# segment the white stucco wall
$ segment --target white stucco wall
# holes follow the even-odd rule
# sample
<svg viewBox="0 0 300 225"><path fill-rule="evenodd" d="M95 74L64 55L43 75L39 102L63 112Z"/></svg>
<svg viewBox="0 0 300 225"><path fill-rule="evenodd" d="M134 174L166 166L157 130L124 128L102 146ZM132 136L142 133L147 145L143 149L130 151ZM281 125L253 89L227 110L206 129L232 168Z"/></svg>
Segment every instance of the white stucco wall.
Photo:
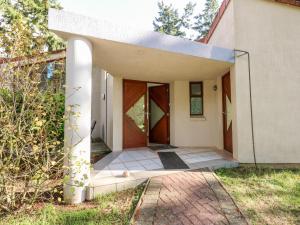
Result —
<svg viewBox="0 0 300 225"><path fill-rule="evenodd" d="M256 0L248 1L238 0L234 0L235 15L236 43L237 48L249 51L251 55L251 60L253 95L254 130L256 143L257 161L263 163L300 163L300 140L299 136L300 132L300 113L300 103L299 99L300 91L300 68L299 64L300 54L300 8L270 1ZM239 108L241 134L239 138L239 159L244 162L251 162L251 144L248 140L251 133L247 120L243 117L249 117L248 99L247 88L249 83L245 81L247 77L246 57L237 60L236 67L238 91L237 95Z"/></svg>
<svg viewBox="0 0 300 225"><path fill-rule="evenodd" d="M204 116L200 118L190 117L189 90L189 81L176 81L172 83L171 88L171 144L177 146L200 147L219 147L219 133L217 130L217 92L213 90L213 86L216 85L216 80L203 80L204 98Z"/></svg>
<svg viewBox="0 0 300 225"><path fill-rule="evenodd" d="M112 151L118 151L122 150L122 85L122 79L111 75L104 70L98 67L94 66L93 69L92 99L92 122L97 121L95 129L93 133L93 138L97 138L100 137L107 145Z"/></svg>
<svg viewBox="0 0 300 225"><path fill-rule="evenodd" d="M213 91L213 86L217 84L217 80L204 80L204 118L191 118L189 108L189 81L176 81L170 83L170 143L177 146L198 147L203 147L222 148L222 135L221 137L217 127L219 122L217 117L218 111L217 107L218 95L218 91ZM108 78L108 93L107 97L108 105L107 121L108 125L107 130L108 130L107 145L114 151L118 151L122 150L123 142L123 116L122 112L123 106L123 84L123 79L109 75Z"/></svg>
<svg viewBox="0 0 300 225"><path fill-rule="evenodd" d="M248 1L242 0L232 0L209 43L219 46L239 49L249 51L251 55L252 87L253 103L254 130L257 161L261 163L300 163L300 141L299 137L300 123L296 122L300 120L300 104L299 100L300 90L300 69L299 65L300 51L299 41L300 37L300 8L274 2L275 1L255 0ZM233 135L234 155L240 162L249 163L253 162L250 112L249 89L247 56L236 58L236 63L231 69L232 94L234 107Z"/></svg>
<svg viewBox="0 0 300 225"><path fill-rule="evenodd" d="M233 49L235 48L235 23L234 4L233 0L231 0L219 23L209 41L209 44L220 46ZM231 87L231 98L233 110L232 130L233 154L234 159L238 159L237 133L236 104L236 97L235 82L236 78L235 69L234 65L230 67ZM217 143L217 147L222 150L224 145L223 136L223 117L222 110L223 112L222 105L222 76L226 74L226 73L222 74L218 74L217 81L217 88L218 86L217 95L217 130L218 134Z"/></svg>
<svg viewBox="0 0 300 225"><path fill-rule="evenodd" d="M113 150L113 77L110 75L108 75L107 78L107 94L106 98L107 104L107 138L106 143L108 147L112 150Z"/></svg>
<svg viewBox="0 0 300 225"><path fill-rule="evenodd" d="M123 148L123 79L118 77L114 77L113 80L113 114L112 112L113 118L113 146L112 150L115 151L121 151Z"/></svg>
<svg viewBox="0 0 300 225"><path fill-rule="evenodd" d="M209 41L209 45L210 44L226 48L234 49L235 47L235 25L234 27L235 20L234 15L235 17L234 10L234 6L233 1L230 1L228 6L214 32Z"/></svg>
<svg viewBox="0 0 300 225"><path fill-rule="evenodd" d="M121 151L122 149L123 133L122 129L123 131L122 107L123 103L122 102L122 79L117 77L113 77L112 75L108 74L107 77L107 94L106 98L107 104L107 140L105 140L105 141L109 148L113 151ZM101 117L104 119L103 123L106 123L106 118L105 116Z"/></svg>
<svg viewBox="0 0 300 225"><path fill-rule="evenodd" d="M261 163L300 163L300 141L299 137L300 123L296 122L300 120L300 105L299 101L300 89L300 69L299 65L300 51L300 45L296 45L300 39L300 8L277 3L271 1L257 0L248 1L242 0L232 0L209 42L211 44L227 48L236 48L249 51L251 55L251 61L253 93L254 127L256 146L257 161ZM171 105L170 120L170 132L171 144L179 146L205 146L223 148L222 121L222 91L221 78L222 74L217 74L220 76L215 80L204 81L204 110L206 119L189 118L188 81L175 81L170 83L170 101ZM253 163L252 147L247 57L236 58L236 64L230 68L231 76L231 85L232 103L234 111L233 120L233 145L234 157L243 163ZM109 106L108 113L109 117L108 121L108 144L114 150L122 150L122 81L119 77L109 81L109 86L114 88L107 97L114 100ZM212 91L212 84L217 84L218 88L216 92Z"/></svg>
<svg viewBox="0 0 300 225"><path fill-rule="evenodd" d="M171 82L169 88L170 97L169 95L170 103L170 144L175 145L175 117L174 113L175 107L175 97L174 93L175 87L175 82Z"/></svg>
<svg viewBox="0 0 300 225"><path fill-rule="evenodd" d="M216 98L217 110L216 121L217 131L217 137L216 141L217 141L216 145L218 149L222 149L224 148L223 133L223 119L222 96L222 76L218 76L216 81L217 89L217 94Z"/></svg>
<svg viewBox="0 0 300 225"><path fill-rule="evenodd" d="M101 133L101 100L101 91L102 93L101 86L102 70L95 66L93 66L92 75L92 99L91 118L91 124L93 124L95 120L96 121L96 125L92 134L92 137L95 138L102 138Z"/></svg>
<svg viewBox="0 0 300 225"><path fill-rule="evenodd" d="M106 88L106 84L107 74L105 70L101 70L100 87L100 122L99 126L100 132L100 138L104 141L106 142L107 138L106 129L106 113L107 115L106 108L106 101L107 97Z"/></svg>

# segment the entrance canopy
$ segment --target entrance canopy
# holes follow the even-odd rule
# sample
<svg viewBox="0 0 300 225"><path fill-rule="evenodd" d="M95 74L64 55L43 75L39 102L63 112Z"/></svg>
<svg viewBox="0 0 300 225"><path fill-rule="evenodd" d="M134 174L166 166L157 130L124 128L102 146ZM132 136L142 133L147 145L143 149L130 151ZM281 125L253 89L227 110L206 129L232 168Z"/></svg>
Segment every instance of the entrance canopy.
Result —
<svg viewBox="0 0 300 225"><path fill-rule="evenodd" d="M102 21L60 10L49 9L49 29L65 39L70 39L75 36L77 37L83 37L90 40L93 46L93 64L98 66L115 76L119 76L128 79L163 82L168 82L174 80L187 80L210 79L227 72L229 68L234 62L234 50L227 49L200 43L186 39L163 34L151 31L138 31L130 27L123 27L117 26L106 21Z"/></svg>

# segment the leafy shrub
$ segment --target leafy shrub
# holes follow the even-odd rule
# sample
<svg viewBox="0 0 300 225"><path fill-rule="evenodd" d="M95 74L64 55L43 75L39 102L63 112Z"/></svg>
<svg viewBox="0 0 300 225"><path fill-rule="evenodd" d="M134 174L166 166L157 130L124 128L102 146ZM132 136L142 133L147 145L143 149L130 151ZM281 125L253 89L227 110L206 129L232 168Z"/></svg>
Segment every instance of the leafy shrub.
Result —
<svg viewBox="0 0 300 225"><path fill-rule="evenodd" d="M28 46L32 46L32 40L27 38L28 30L25 24L20 23L15 24L14 29L12 33L1 36L0 43L5 43L6 53L10 58L18 57L19 60L13 60L4 64L0 68L0 177L0 213L9 212L27 207L31 207L37 200L46 200L61 199L61 187L64 168L63 164L66 157L63 146L64 134L64 92L51 87L47 88L40 88L42 72L45 66L44 63L48 57L45 53L41 54L44 45L42 40L38 41L34 39L35 43L41 43L33 50L28 52ZM24 57L24 53L30 53L30 57Z"/></svg>

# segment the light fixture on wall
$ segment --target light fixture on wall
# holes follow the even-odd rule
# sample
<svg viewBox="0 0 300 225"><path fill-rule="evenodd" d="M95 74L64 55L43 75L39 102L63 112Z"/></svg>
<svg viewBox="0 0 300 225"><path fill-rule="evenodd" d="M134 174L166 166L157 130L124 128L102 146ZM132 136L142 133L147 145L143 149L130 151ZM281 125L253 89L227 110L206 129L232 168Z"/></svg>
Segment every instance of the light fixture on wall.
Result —
<svg viewBox="0 0 300 225"><path fill-rule="evenodd" d="M218 88L217 85L214 85L213 88L214 91L217 91Z"/></svg>

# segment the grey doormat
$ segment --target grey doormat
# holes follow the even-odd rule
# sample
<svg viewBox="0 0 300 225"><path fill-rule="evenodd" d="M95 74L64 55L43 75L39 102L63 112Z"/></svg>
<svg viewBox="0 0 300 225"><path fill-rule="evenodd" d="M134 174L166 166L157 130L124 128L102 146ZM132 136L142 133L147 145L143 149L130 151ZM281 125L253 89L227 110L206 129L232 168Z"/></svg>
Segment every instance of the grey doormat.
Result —
<svg viewBox="0 0 300 225"><path fill-rule="evenodd" d="M155 151L158 150L162 150L173 149L178 148L176 146L161 144L163 145L158 145L148 146L149 149L150 147L150 149Z"/></svg>
<svg viewBox="0 0 300 225"><path fill-rule="evenodd" d="M174 152L158 152L158 154L163 165L165 169L189 169L189 168L183 160Z"/></svg>

